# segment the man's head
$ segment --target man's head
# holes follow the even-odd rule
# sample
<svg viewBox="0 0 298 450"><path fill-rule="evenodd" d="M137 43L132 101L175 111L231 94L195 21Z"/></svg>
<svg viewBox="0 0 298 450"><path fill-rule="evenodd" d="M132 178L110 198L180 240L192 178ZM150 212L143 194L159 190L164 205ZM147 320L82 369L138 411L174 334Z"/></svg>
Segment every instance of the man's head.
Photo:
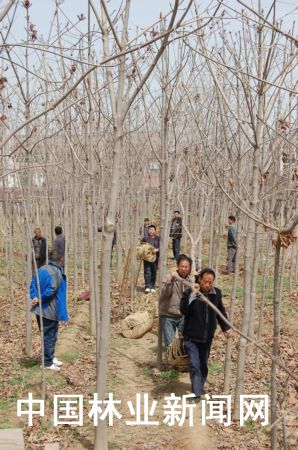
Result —
<svg viewBox="0 0 298 450"><path fill-rule="evenodd" d="M150 237L154 237L156 234L156 226L153 224L151 224L148 228L148 234Z"/></svg>
<svg viewBox="0 0 298 450"><path fill-rule="evenodd" d="M48 255L48 259L55 262L59 265L63 264L63 256L60 252L55 249L51 249L53 250L49 250Z"/></svg>
<svg viewBox="0 0 298 450"><path fill-rule="evenodd" d="M144 218L144 226L147 226L145 227L149 226L149 222L150 224L149 218Z"/></svg>
<svg viewBox="0 0 298 450"><path fill-rule="evenodd" d="M174 213L174 218L176 218L180 217L180 211L179 210L175 210Z"/></svg>
<svg viewBox="0 0 298 450"><path fill-rule="evenodd" d="M183 278L185 278L190 274L192 266L192 259L189 257L183 254L180 254L177 260L177 266L178 274Z"/></svg>
<svg viewBox="0 0 298 450"><path fill-rule="evenodd" d="M38 227L37 226L34 230L34 235L36 239L39 239L42 235L41 229Z"/></svg>
<svg viewBox="0 0 298 450"><path fill-rule="evenodd" d="M208 292L212 289L215 278L215 272L210 268L205 268L200 271L196 281L198 282L200 286L200 290L203 292Z"/></svg>
<svg viewBox="0 0 298 450"><path fill-rule="evenodd" d="M236 222L236 220L235 216L231 215L228 217L228 221L229 225L231 225Z"/></svg>
<svg viewBox="0 0 298 450"><path fill-rule="evenodd" d="M55 229L55 233L57 236L62 234L63 231L61 226L56 226Z"/></svg>

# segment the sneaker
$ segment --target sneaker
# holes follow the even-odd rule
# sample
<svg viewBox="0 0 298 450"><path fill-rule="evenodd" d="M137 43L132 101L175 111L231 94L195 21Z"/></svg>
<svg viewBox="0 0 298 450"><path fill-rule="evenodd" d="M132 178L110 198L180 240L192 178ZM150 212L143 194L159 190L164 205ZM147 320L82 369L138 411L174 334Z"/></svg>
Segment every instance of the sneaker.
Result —
<svg viewBox="0 0 298 450"><path fill-rule="evenodd" d="M55 371L57 372L60 371L60 368L56 365L54 363L50 366L45 366L45 369Z"/></svg>
<svg viewBox="0 0 298 450"><path fill-rule="evenodd" d="M154 289L153 287L150 291L151 293L155 293L156 291L155 287Z"/></svg>
<svg viewBox="0 0 298 450"><path fill-rule="evenodd" d="M55 357L53 359L53 364L54 364L59 367L63 365L63 362L62 362Z"/></svg>
<svg viewBox="0 0 298 450"><path fill-rule="evenodd" d="M149 287L148 289L147 287L145 290L145 293L149 293L150 291Z"/></svg>

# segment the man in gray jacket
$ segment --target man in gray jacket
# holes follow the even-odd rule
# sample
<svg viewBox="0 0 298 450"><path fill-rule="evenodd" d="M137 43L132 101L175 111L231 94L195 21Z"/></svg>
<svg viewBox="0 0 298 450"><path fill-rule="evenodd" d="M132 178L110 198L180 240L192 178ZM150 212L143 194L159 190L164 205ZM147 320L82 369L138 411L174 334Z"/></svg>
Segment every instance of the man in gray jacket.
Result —
<svg viewBox="0 0 298 450"><path fill-rule="evenodd" d="M170 345L175 336L176 329L178 329L180 333L182 333L184 324L184 318L180 311L180 301L183 293L186 288L178 278L182 278L188 281L191 281L189 276L191 272L192 264L192 259L182 253L177 260L177 270L167 276L163 283L159 303L159 316L160 314L164 341L166 346Z"/></svg>
<svg viewBox="0 0 298 450"><path fill-rule="evenodd" d="M61 226L56 226L55 229L55 233L56 237L54 241L54 245L53 247L56 251L58 253L61 255L62 255L62 264L61 262L62 271L64 274L65 260L65 237L63 233L63 230Z"/></svg>
<svg viewBox="0 0 298 450"><path fill-rule="evenodd" d="M56 226L55 229L55 233L56 237L54 243L54 248L58 253L62 255L63 259L65 258L65 236L63 235L63 231L61 226Z"/></svg>
<svg viewBox="0 0 298 450"><path fill-rule="evenodd" d="M237 245L237 234L236 223L235 225L236 220L235 216L231 215L228 217L228 221L229 227L228 225L227 247L227 262L226 271L223 273L227 274L231 272L235 272L235 264Z"/></svg>

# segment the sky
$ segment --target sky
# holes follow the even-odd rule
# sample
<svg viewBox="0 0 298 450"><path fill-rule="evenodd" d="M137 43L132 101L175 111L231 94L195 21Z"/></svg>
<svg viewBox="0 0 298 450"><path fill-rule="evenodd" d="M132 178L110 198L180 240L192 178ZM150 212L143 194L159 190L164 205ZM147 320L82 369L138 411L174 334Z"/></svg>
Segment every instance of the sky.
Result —
<svg viewBox="0 0 298 450"><path fill-rule="evenodd" d="M43 38L44 42L48 42L48 35L53 19L56 1L60 4L61 12L59 14L61 27L64 27L67 22L71 24L78 21L78 17L82 12L87 18L88 0L34 0L30 0L31 5L29 9L30 21L37 29L37 39L34 43L35 46L41 43ZM134 37L137 28L140 29L149 27L159 19L161 11L165 14L170 11L173 0L131 0L131 4L129 28L130 38ZM290 30L292 26L292 22L296 19L297 23L298 7L297 0L277 0L277 18L283 18L283 22L281 28L286 31ZM19 5L14 22L11 33L8 38L7 42L20 42L24 41L26 36L25 22L26 11L22 4L24 0L18 0ZM61 44L68 48L72 48L75 43L80 42L81 36L81 32L85 33L87 30L87 20L83 20L78 24L77 28L67 32L65 39ZM29 66L34 72L42 61L42 53L38 52L38 61L36 55L35 50L29 49ZM235 0L222 0L223 4L222 8L232 7L240 12L244 7ZM15 47L12 53L15 60L21 64L24 59L24 47ZM240 22L236 20L228 18L229 12L224 26L230 31L236 31L239 26ZM125 0L106 0L109 11L117 11L120 4L125 2ZM200 5L200 11L205 11L208 6L216 4L216 0L201 0L196 3ZM272 3L272 0L261 0L266 14ZM241 0L257 9L257 0ZM59 43L55 37L55 26L51 41L56 47ZM47 55L49 64L56 58L51 54ZM0 0L0 8L6 4L7 0ZM14 75L7 72L7 76L9 75L10 80L14 79ZM101 0L93 0L94 4L98 6ZM229 16L237 16L237 13L231 11ZM94 48L99 49L94 38ZM72 50L66 54L72 58ZM183 7L187 4L189 0L184 0ZM0 25L3 31L4 20ZM4 60L2 67L8 64ZM94 16L92 23L96 23ZM98 25L93 28L97 31ZM9 14L12 15L13 7ZM22 77L25 73L21 71Z"/></svg>
<svg viewBox="0 0 298 450"><path fill-rule="evenodd" d="M130 27L132 29L146 27L158 20L161 12L165 13L170 10L170 5L173 4L173 0L131 0ZM30 0L31 4L30 11L30 21L37 27L39 35L43 33L45 38L48 32L55 7L55 0ZM297 21L298 11L298 5L296 0L279 0L277 3L277 18L283 17L283 29L287 30L295 18ZM77 15L83 13L86 17L88 0L58 0L65 15L65 23L68 19L72 22L77 21ZM21 7L18 10L16 20L16 27L14 27L14 34L17 39L23 35L24 25L25 9ZM235 0L223 0L223 3L236 9L240 10L244 7ZM121 3L120 0L105 0L110 11L116 8ZM203 0L198 2L202 11L207 6L215 3L211 1ZM270 0L261 0L265 10L269 8L272 3ZM248 5L253 5L256 9L257 5L257 0L244 0ZM6 5L6 0L0 0L0 6ZM94 0L95 5L99 5L99 0ZM233 28L233 22L229 25ZM20 4L23 2L19 0ZM186 4L187 0L183 3Z"/></svg>
<svg viewBox="0 0 298 450"><path fill-rule="evenodd" d="M131 0L131 7L129 29L130 27L130 38L134 37L136 29L149 27L159 19L161 12L168 13L174 0ZM55 8L55 0L30 0L31 5L29 10L30 22L38 29L37 39L34 43L37 47L44 37L46 43ZM87 16L88 0L57 0L64 15L60 14L60 21L62 28L67 22L72 23L77 22L77 16L82 13ZM277 0L277 18L283 18L282 29L286 31L291 29L293 20L297 22L298 8L297 0ZM7 42L20 42L26 38L25 22L26 11L22 4L24 0L18 0L19 5L13 25L11 33L8 38ZM43 54L29 48L29 67L35 76L30 76L30 92L39 92L40 87L38 75L42 76L44 72L40 75L38 67L44 66ZM78 29L66 33L65 46L72 49L66 54L70 59L76 57L77 53L72 53L73 44L81 41L81 32L87 31L87 19L78 24ZM63 75L59 58L50 53L46 55L49 70L53 70L54 77L60 82ZM14 60L19 63L18 71L24 81L25 73L23 69L24 53L24 47L15 46L11 54ZM7 61L3 57L2 67L12 87L11 92L13 97L14 91L15 76ZM240 12L244 7L235 0L222 0L223 4L222 8L229 6ZM126 0L106 0L109 11L117 10L118 5ZM230 31L235 31L239 25L236 20L227 19L226 28ZM201 10L205 10L208 5L215 4L217 0L197 0ZM261 0L266 14L273 0ZM0 0L0 8L6 5L7 0ZM253 0L254 10L257 9L257 0ZM59 42L52 37L51 41L57 46ZM252 5L252 0L241 0L248 4ZM5 33L3 21L0 25L0 29ZM99 6L100 0L93 0L95 5ZM8 98L7 102L13 102L14 98ZM235 12L231 12L231 16L237 16ZM41 101L41 97L37 97L36 102ZM190 0L183 0L185 5ZM2 55L6 56L4 50ZM50 68L52 63L54 69Z"/></svg>
<svg viewBox="0 0 298 450"><path fill-rule="evenodd" d="M138 27L147 26L157 20L161 11L166 12L170 9L171 2L167 0L132 0L130 26L134 28ZM52 18L55 7L55 1L51 0L30 0L31 5L30 10L30 21L35 24L39 30L46 34L48 32L50 25L50 18ZM61 2L61 8L69 20L73 22L77 20L77 15L83 13L87 16L88 0L65 0ZM25 16L25 12L24 8L19 8L17 15L17 22L20 26ZM119 0L111 0L106 2L110 11L111 11L120 4ZM99 4L99 0L94 0L95 5ZM5 2L0 0L0 5Z"/></svg>

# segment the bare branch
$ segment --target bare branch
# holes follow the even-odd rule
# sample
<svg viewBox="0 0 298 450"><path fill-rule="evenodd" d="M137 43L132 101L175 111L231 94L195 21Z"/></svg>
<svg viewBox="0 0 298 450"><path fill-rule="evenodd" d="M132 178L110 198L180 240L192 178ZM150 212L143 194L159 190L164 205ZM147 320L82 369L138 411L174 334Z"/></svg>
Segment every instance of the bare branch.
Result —
<svg viewBox="0 0 298 450"><path fill-rule="evenodd" d="M252 8L240 0L237 0L237 2L244 6L247 9L257 16L259 19L268 25L269 25L269 27L273 29L279 33L293 41L296 45L297 47L298 45L298 39L296 38L292 35L282 30L274 24L265 19L264 17Z"/></svg>
<svg viewBox="0 0 298 450"><path fill-rule="evenodd" d="M2 21L8 13L12 6L14 5L15 1L16 0L9 0L9 2L3 9L0 14L0 24Z"/></svg>

